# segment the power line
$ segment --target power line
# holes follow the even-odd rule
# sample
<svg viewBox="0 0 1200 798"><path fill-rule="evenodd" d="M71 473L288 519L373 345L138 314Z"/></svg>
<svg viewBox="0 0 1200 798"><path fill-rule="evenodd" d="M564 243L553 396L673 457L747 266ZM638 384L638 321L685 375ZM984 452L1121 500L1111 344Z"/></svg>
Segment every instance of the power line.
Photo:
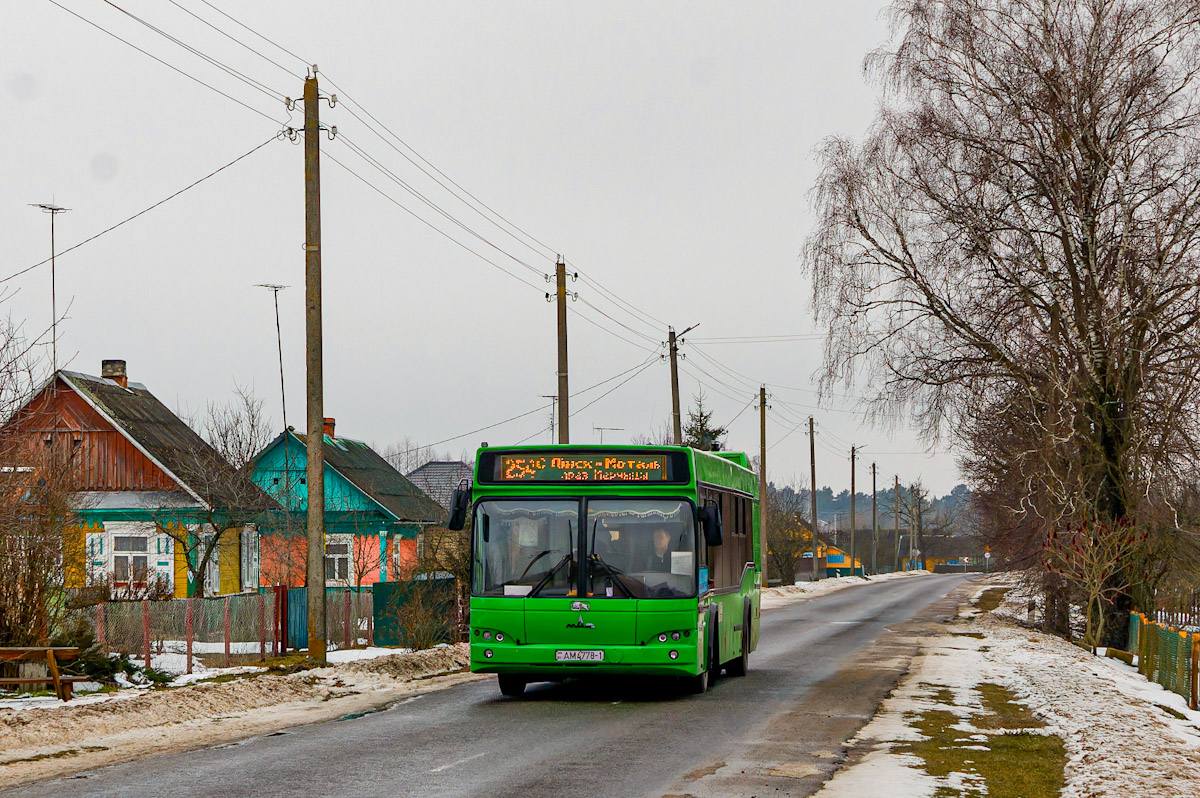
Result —
<svg viewBox="0 0 1200 798"><path fill-rule="evenodd" d="M569 416L574 416L603 399L639 375L655 363L656 357L648 360L633 374L609 390L597 397L587 404L571 412Z"/></svg>
<svg viewBox="0 0 1200 798"><path fill-rule="evenodd" d="M542 405L534 409L489 425L482 427L445 439L428 444L424 444L400 453L399 457L412 452L434 447L498 427L543 411L553 406L552 403ZM649 359L622 372L571 394L574 397L587 393L633 371L638 371L630 379L638 374L652 363L654 359ZM577 413L616 390L629 381L626 380L575 412ZM540 434L543 430L538 430L534 435Z"/></svg>
<svg viewBox="0 0 1200 798"><path fill-rule="evenodd" d="M290 50L277 43L250 27L241 22L206 0L200 0L206 5L236 24L285 53L297 59L307 67L311 62L300 57Z"/></svg>
<svg viewBox="0 0 1200 798"><path fill-rule="evenodd" d="M183 188L142 210L76 244L56 254L60 257L116 229L177 197L243 160L277 139L277 134L217 169L196 180ZM0 284L7 282L47 263L52 260L48 258L0 279Z"/></svg>
<svg viewBox="0 0 1200 798"><path fill-rule="evenodd" d="M411 209L331 154L326 151L325 156L382 197L437 233L474 256L514 279L544 295L545 291L543 287L534 284L500 264L468 246ZM652 352L656 351L629 339L591 319L573 308L568 308L571 313L607 333L644 351Z"/></svg>
<svg viewBox="0 0 1200 798"><path fill-rule="evenodd" d="M275 66L297 80L304 80L301 75L291 70L235 37L198 15L175 0L168 0L171 4L208 27L271 64Z"/></svg>
<svg viewBox="0 0 1200 798"><path fill-rule="evenodd" d="M339 93L346 104L346 111L388 146L465 206L515 241L541 257L555 258L560 251L541 240L485 202L434 164L388 126L327 74L326 81ZM665 322L638 308L605 287L569 260L569 265L606 300L638 322L655 329L667 326ZM201 0L208 6L247 31L307 65L308 61L225 12L207 0ZM654 338L622 324L629 331L648 340ZM532 269L527 263L496 246L509 257ZM388 136L401 146L403 150L389 140Z"/></svg>
<svg viewBox="0 0 1200 798"><path fill-rule="evenodd" d="M472 236L539 276L544 276L545 272L535 267L505 250L446 211L389 169L343 133L337 137L356 154L421 202Z"/></svg>
<svg viewBox="0 0 1200 798"><path fill-rule="evenodd" d="M728 430L737 419L748 409L752 406L758 397L752 397L732 419L723 426L724 429Z"/></svg>
<svg viewBox="0 0 1200 798"><path fill-rule="evenodd" d="M227 93L156 56L85 17L70 9L55 0L46 0L48 2L91 26L183 76L201 85L243 107L277 124L285 124L278 120L259 109Z"/></svg>
<svg viewBox="0 0 1200 798"><path fill-rule="evenodd" d="M106 4L168 40L250 86L265 94L272 99L283 101L287 100L286 95L273 89L179 39L171 34L123 8L110 0L101 0Z"/></svg>
<svg viewBox="0 0 1200 798"><path fill-rule="evenodd" d="M331 154L326 152L326 157L384 198L420 222L463 249L502 272L540 293L545 293L543 288L534 284L471 248L407 207Z"/></svg>

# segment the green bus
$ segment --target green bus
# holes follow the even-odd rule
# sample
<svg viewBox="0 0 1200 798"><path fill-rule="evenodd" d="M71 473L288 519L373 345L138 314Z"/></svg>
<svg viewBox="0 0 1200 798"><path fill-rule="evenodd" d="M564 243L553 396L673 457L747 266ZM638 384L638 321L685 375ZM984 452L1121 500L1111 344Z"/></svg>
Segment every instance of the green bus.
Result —
<svg viewBox="0 0 1200 798"><path fill-rule="evenodd" d="M455 493L449 526L460 529L471 521L470 670L497 674L502 694L520 696L528 683L592 675L652 675L682 677L692 692L703 693L723 669L731 675L744 675L759 632L762 551L759 526L758 481L745 454L668 446L598 446L560 445L537 447L483 447L477 453L474 486Z"/></svg>

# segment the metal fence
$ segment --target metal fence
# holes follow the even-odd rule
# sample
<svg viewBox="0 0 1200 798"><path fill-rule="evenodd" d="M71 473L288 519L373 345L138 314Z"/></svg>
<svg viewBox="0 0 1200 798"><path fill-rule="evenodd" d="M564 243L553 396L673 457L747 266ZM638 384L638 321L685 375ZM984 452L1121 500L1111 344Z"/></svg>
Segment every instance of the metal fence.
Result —
<svg viewBox="0 0 1200 798"><path fill-rule="evenodd" d="M360 645L373 645L374 627L372 588L326 588L326 641L329 649L347 648ZM307 587L286 589L287 645L294 649L307 647L308 625Z"/></svg>
<svg viewBox="0 0 1200 798"><path fill-rule="evenodd" d="M88 623L101 650L125 655L165 670L191 672L197 660L207 666L225 667L263 659L279 652L279 597L273 592L249 593L208 598L128 601L107 601L77 610Z"/></svg>
<svg viewBox="0 0 1200 798"><path fill-rule="evenodd" d="M193 672L196 661L207 667L226 667L260 661L272 656L307 647L308 623L307 588L273 587L260 592L205 598L121 601L107 601L74 610L92 631L102 651L126 655L142 664L174 672ZM416 606L377 608L372 587L356 588L326 588L326 638L328 650L375 645L377 614L384 618L388 645L409 645L395 628L398 617L415 613ZM444 639L457 639L461 634L462 608L452 581L433 580L445 594L437 604L422 608L445 627ZM406 583L380 583L386 597L392 597Z"/></svg>
<svg viewBox="0 0 1200 798"><path fill-rule="evenodd" d="M1197 709L1200 702L1200 634L1181 630L1165 624L1149 620L1142 613L1130 613L1130 650L1138 655L1138 669L1146 678L1183 697L1191 709Z"/></svg>

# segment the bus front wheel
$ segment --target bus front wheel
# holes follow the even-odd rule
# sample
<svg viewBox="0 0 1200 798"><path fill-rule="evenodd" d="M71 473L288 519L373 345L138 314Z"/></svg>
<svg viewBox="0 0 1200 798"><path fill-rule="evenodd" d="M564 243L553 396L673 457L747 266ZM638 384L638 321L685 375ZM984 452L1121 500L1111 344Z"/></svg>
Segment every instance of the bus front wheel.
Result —
<svg viewBox="0 0 1200 798"><path fill-rule="evenodd" d="M498 674L499 688L503 696L516 697L523 695L527 684L525 679L515 675L507 674Z"/></svg>

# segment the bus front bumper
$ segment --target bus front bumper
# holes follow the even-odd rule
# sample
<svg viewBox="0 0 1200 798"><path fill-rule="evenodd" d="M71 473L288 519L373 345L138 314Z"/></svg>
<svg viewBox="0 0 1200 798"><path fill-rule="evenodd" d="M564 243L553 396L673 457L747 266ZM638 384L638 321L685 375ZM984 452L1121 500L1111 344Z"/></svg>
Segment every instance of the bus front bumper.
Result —
<svg viewBox="0 0 1200 798"><path fill-rule="evenodd" d="M691 676L697 674L699 668L696 646L693 639L687 647L684 642L647 645L606 645L583 651L599 651L602 657L599 661L564 660L559 658L580 656L581 648L552 645L520 645L471 642L471 671L479 673L518 674L526 675L535 680L540 677L551 679L597 675L611 675L628 674L668 676Z"/></svg>

